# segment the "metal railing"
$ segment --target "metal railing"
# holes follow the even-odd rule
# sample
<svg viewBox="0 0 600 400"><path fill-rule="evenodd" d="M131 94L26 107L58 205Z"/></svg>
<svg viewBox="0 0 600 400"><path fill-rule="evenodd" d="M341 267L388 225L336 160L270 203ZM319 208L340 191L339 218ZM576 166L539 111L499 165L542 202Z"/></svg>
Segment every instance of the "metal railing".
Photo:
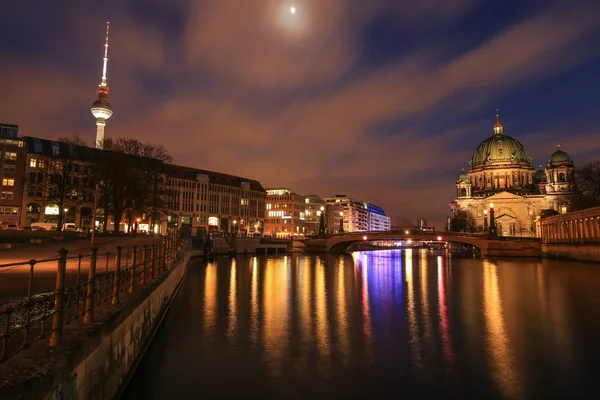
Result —
<svg viewBox="0 0 600 400"><path fill-rule="evenodd" d="M95 310L104 304L118 305L122 298L150 284L157 278L168 271L168 261L182 259L183 241L175 234L170 234L158 245L133 246L129 248L117 247L115 253L99 253L98 247L93 247L88 254L69 255L67 249L61 248L55 258L27 261L0 265L0 270L4 268L28 268L28 281L26 297L8 298L0 300L0 362L4 362L13 355L39 341L48 339L49 346L59 346L63 340L63 327L77 321L85 326L94 322ZM56 264L56 283L54 288L47 288L34 295L34 284L36 280L36 269L42 269ZM69 282L66 278L68 263L76 272ZM87 263L87 278L82 273L82 269Z"/></svg>

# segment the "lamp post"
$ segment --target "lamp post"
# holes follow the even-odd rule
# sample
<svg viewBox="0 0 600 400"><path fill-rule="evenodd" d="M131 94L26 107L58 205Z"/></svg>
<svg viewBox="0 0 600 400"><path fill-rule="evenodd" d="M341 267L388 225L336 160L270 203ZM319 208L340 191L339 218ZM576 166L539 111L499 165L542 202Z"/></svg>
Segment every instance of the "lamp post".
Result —
<svg viewBox="0 0 600 400"><path fill-rule="evenodd" d="M141 219L139 216L136 220L137 224L136 226L135 233L138 233L139 225L141 221Z"/></svg>
<svg viewBox="0 0 600 400"><path fill-rule="evenodd" d="M233 232L231 233L237 234L236 226L237 224L237 220L234 219L232 222L233 228Z"/></svg>
<svg viewBox="0 0 600 400"><path fill-rule="evenodd" d="M494 204L490 202L490 209L489 213L490 217L490 222L489 231L490 237L494 237L497 235L496 228L495 219L495 215Z"/></svg>
<svg viewBox="0 0 600 400"><path fill-rule="evenodd" d="M342 210L340 213L340 224L339 233L344 233L344 223L343 216L344 214Z"/></svg>
<svg viewBox="0 0 600 400"><path fill-rule="evenodd" d="M484 218L484 223L483 228L484 226L484 231L488 230L488 210L483 210Z"/></svg>
<svg viewBox="0 0 600 400"><path fill-rule="evenodd" d="M91 239L91 244L92 248L94 246L96 229L97 207L97 202L99 186L99 185L98 181L95 186L93 210L91 228L92 228Z"/></svg>
<svg viewBox="0 0 600 400"><path fill-rule="evenodd" d="M319 234L321 236L325 236L325 230L326 232L325 223L325 208L326 207L322 206L320 208L320 215Z"/></svg>
<svg viewBox="0 0 600 400"><path fill-rule="evenodd" d="M62 230L64 230L65 225L67 222L67 216L68 208L64 208L63 211L64 211L62 224L63 226L62 225Z"/></svg>

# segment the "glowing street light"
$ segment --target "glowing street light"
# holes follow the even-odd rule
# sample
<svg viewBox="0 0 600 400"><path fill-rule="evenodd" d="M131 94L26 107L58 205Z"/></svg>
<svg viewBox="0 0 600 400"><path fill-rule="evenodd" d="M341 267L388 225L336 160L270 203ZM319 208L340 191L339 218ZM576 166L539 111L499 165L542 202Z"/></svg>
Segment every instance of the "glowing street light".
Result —
<svg viewBox="0 0 600 400"><path fill-rule="evenodd" d="M291 14L295 14L296 12L296 8L293 6L290 7L290 12Z"/></svg>
<svg viewBox="0 0 600 400"><path fill-rule="evenodd" d="M441 235L440 237L439 235L437 238L438 241L441 241L442 239Z"/></svg>
<svg viewBox="0 0 600 400"><path fill-rule="evenodd" d="M366 241L367 240L367 236L365 234L363 237L363 241Z"/></svg>

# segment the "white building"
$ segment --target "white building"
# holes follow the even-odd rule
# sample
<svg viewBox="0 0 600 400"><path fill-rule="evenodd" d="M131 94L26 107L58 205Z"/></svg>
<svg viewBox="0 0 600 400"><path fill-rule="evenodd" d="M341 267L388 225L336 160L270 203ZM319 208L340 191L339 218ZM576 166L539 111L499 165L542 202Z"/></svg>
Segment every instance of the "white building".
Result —
<svg viewBox="0 0 600 400"><path fill-rule="evenodd" d="M386 231L390 230L391 226L390 218L386 214L383 208L369 203L367 203L368 221L368 231Z"/></svg>

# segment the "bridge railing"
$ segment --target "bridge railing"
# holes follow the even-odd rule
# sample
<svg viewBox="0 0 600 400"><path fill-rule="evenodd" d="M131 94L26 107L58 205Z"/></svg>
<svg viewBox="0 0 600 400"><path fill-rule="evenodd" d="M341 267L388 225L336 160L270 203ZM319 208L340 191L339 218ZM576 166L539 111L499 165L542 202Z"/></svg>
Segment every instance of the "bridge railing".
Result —
<svg viewBox="0 0 600 400"><path fill-rule="evenodd" d="M4 264L0 264L0 271L14 276L27 274L27 288L26 293L10 295L0 298L0 362L4 362L13 355L39 341L47 341L49 346L57 346L62 343L64 327L75 322L85 325L93 323L97 308L105 304L119 304L123 298L150 284L168 270L168 261L181 256L183 242L174 234L166 237L160 245L133 246L129 248L118 247L115 253L99 253L99 248L93 247L88 254L69 255L68 249L61 248L58 252L58 257ZM53 289L43 284L42 272L46 275L56 270L56 283ZM87 278L82 273L82 267L87 269ZM74 271L67 276L67 268ZM42 285L38 292L33 288Z"/></svg>

